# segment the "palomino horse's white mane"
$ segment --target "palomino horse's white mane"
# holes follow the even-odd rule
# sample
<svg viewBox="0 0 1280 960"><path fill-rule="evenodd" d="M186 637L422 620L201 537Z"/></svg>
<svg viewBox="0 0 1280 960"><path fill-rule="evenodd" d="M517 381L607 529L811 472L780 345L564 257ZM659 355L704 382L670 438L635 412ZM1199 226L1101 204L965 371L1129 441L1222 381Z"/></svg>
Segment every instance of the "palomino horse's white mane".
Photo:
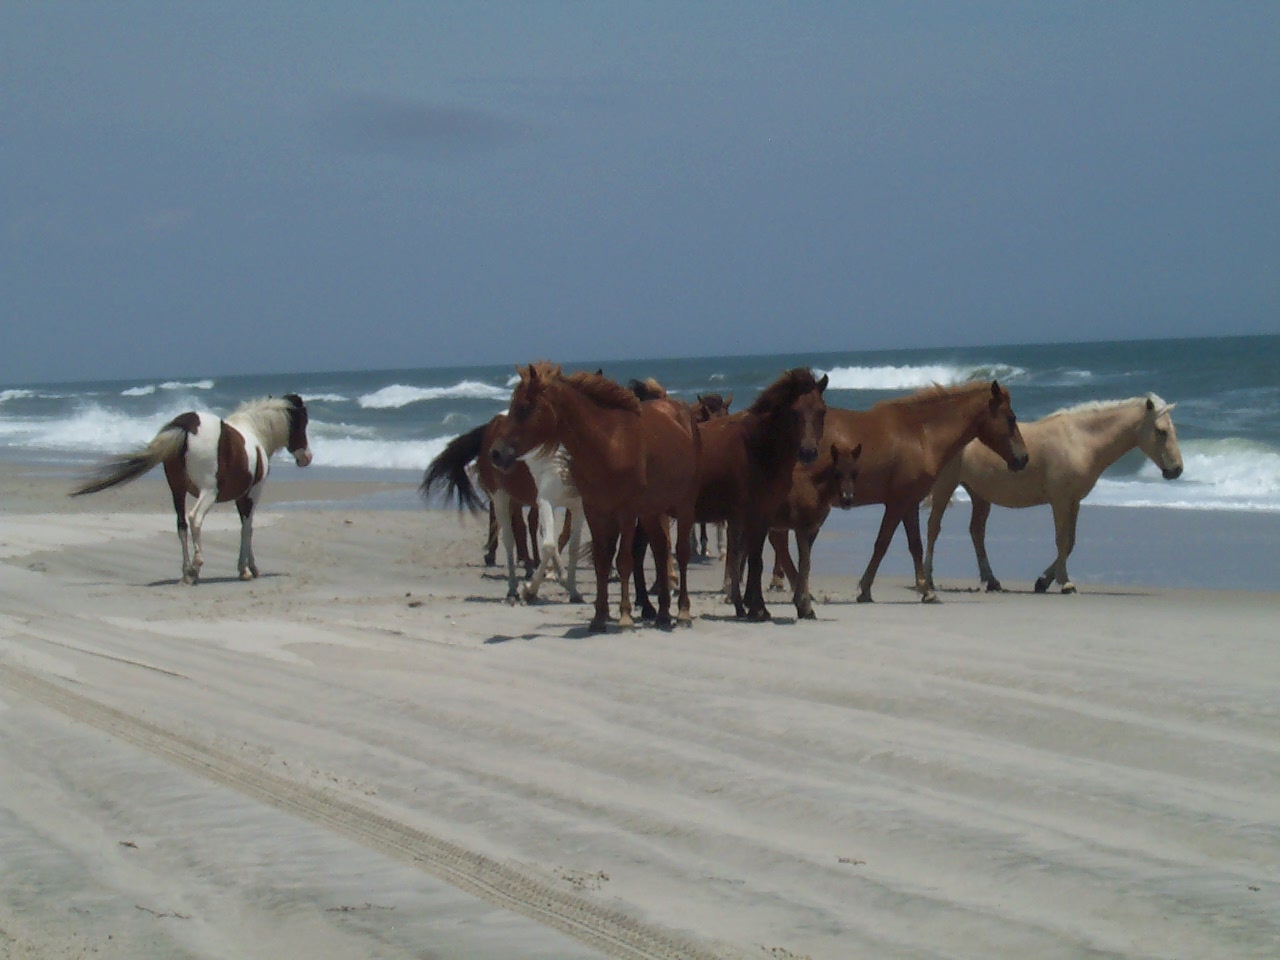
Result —
<svg viewBox="0 0 1280 960"><path fill-rule="evenodd" d="M246 423L260 437L272 446L284 446L288 441L293 412L296 409L290 401L282 397L265 397L242 402L226 419Z"/></svg>
<svg viewBox="0 0 1280 960"><path fill-rule="evenodd" d="M1148 393L1144 395L1115 400L1101 400L1087 401L1073 406L1061 408L1048 415L1044 419L1065 415L1080 414L1090 412L1100 412L1129 406L1150 401L1158 415L1170 407L1161 397L1154 393Z"/></svg>

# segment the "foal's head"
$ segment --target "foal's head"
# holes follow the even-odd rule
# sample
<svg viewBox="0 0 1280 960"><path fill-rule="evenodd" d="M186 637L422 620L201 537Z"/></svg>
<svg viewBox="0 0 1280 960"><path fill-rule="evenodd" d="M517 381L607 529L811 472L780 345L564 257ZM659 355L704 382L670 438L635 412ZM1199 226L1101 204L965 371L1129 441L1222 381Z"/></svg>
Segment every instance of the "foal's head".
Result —
<svg viewBox="0 0 1280 960"><path fill-rule="evenodd" d="M307 429L309 418L305 404L299 395L291 393L283 395L282 399L286 402L289 421L288 439L286 443L286 450L293 455L298 466L306 468L312 461L312 456L307 435Z"/></svg>
<svg viewBox="0 0 1280 960"><path fill-rule="evenodd" d="M978 439L1004 459L1009 469L1015 471L1025 468L1029 458L1011 402L1009 392L994 379L990 385L990 392L986 404L985 415L979 418Z"/></svg>
<svg viewBox="0 0 1280 960"><path fill-rule="evenodd" d="M859 461L862 451L862 443L858 444L852 449L833 443L830 450L832 460L830 486L831 499L842 509L849 509L855 505L855 495Z"/></svg>
<svg viewBox="0 0 1280 960"><path fill-rule="evenodd" d="M1164 478L1170 480L1178 478L1182 473L1183 465L1175 429L1170 413L1175 404L1167 404L1156 395L1150 393L1145 399L1142 422L1138 434L1138 446L1161 470Z"/></svg>
<svg viewBox="0 0 1280 960"><path fill-rule="evenodd" d="M729 415L733 396L731 392L727 398L715 393L703 395L698 394L693 411L695 422L701 423Z"/></svg>
<svg viewBox="0 0 1280 960"><path fill-rule="evenodd" d="M553 446L556 441L556 412L546 399L546 394L551 384L563 376L559 365L541 361L518 369L520 379L513 391L507 417L497 428L493 437L489 454L492 463L499 470L505 472L513 468L520 456L539 446Z"/></svg>

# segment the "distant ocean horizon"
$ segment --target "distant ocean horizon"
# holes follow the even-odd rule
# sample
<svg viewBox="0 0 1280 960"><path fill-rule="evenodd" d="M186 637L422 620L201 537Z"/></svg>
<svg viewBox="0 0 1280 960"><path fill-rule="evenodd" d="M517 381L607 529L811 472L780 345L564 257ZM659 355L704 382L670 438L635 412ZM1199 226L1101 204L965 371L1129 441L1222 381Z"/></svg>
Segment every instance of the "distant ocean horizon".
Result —
<svg viewBox="0 0 1280 960"><path fill-rule="evenodd" d="M937 383L947 385L974 379L998 379L1010 389L1017 415L1025 422L1082 402L1123 398L1153 392L1177 407L1173 413L1185 464L1183 477L1170 483L1140 454L1130 454L1106 473L1087 502L1122 506L1280 513L1280 336L1237 337L627 360L564 362L566 369L597 369L619 381L653 376L675 395L688 399L710 392L733 396L733 410L743 409L786 368L805 365L829 376L828 404L857 409ZM494 365L116 380L68 383L0 384L0 458L73 469L143 444L169 419L191 408L227 414L242 400L294 391L306 398L315 471L338 470L374 479L419 474L449 440L505 410L515 375L516 361Z"/></svg>

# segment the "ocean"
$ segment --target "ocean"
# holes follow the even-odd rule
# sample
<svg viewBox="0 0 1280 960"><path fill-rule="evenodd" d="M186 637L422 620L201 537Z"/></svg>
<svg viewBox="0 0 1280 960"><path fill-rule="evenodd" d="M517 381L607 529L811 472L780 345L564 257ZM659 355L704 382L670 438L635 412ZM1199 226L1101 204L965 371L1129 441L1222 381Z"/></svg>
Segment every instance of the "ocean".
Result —
<svg viewBox="0 0 1280 960"><path fill-rule="evenodd" d="M1169 483L1141 454L1130 454L1104 475L1088 504L1280 513L1280 336L1245 337L638 360L559 360L567 370L600 368L617 381L654 376L675 395L687 398L710 391L733 396L733 409L742 409L785 368L806 364L829 375L828 404L857 409L931 384L997 378L1010 389L1019 419L1031 420L1078 402L1122 398L1153 392L1177 406L1173 413L1186 468L1181 479ZM515 364L487 366L238 376L224 375L68 383L0 384L0 457L73 469L146 442L174 415L195 408L227 413L243 400L268 394L299 392L308 403L314 472L339 471L348 476L393 479L417 478L449 439L505 409L515 375ZM277 469L272 482L294 472Z"/></svg>

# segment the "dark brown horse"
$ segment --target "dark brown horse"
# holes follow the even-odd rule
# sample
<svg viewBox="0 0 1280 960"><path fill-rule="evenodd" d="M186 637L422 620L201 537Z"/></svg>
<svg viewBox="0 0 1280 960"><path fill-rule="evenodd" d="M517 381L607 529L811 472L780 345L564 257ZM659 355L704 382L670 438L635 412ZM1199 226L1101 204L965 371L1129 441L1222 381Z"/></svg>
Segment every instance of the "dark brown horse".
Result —
<svg viewBox="0 0 1280 960"><path fill-rule="evenodd" d="M857 505L884 504L884 513L869 563L860 580L857 602L871 602L871 588L876 572L899 524L904 525L915 570L916 586L923 602L935 602L938 598L925 579L918 506L931 489L941 469L975 437L1001 457L1010 470L1021 470L1029 460L1007 390L996 382L973 382L953 387L934 386L902 398L882 402L863 412L831 407L826 418L823 445L836 444L851 449L858 444L863 446L854 498ZM790 498L811 497L811 476L799 471ZM776 551L786 552L785 532L772 540ZM795 584L796 594L808 596L808 583Z"/></svg>
<svg viewBox="0 0 1280 960"><path fill-rule="evenodd" d="M456 498L460 509L465 508L476 514L484 508L484 500L476 489L468 468L474 461L480 488L489 496L491 525L496 522L502 533L507 560L508 582L507 600L514 603L521 599L515 565L517 559L525 566L525 576L531 575L538 560L536 543L531 551L526 548L526 529L522 516L522 507L536 509L537 489L529 468L522 462L506 473L495 470L489 455L494 435L505 415L499 414L489 421L453 439L426 469L420 491L425 497L441 492L446 500ZM535 528L539 519L531 513L529 525Z"/></svg>
<svg viewBox="0 0 1280 960"><path fill-rule="evenodd" d="M792 491L775 516L774 526L769 535L775 554L775 567L770 589L780 585L784 574L793 586L793 598L799 619L811 619L815 617L808 589L812 546L833 505L847 510L856 504L856 485L862 445L858 445L851 450L833 443L829 449L829 458L823 455L810 466L797 464L793 471ZM798 569L792 564L786 548L788 530L796 531Z"/></svg>
<svg viewBox="0 0 1280 960"><path fill-rule="evenodd" d="M687 584L687 569L699 457L699 435L686 408L663 399L642 404L632 392L599 374L564 374L559 366L543 362L519 369L520 381L514 389L508 414L494 437L490 459L499 470L511 470L520 456L537 447L564 446L572 461L572 473L592 536L597 582L596 610L589 629L599 633L607 628L609 567L615 552L620 589L619 626L633 626L631 598L632 546L637 520L642 524L654 548L658 571L659 605L657 623L670 624L670 585L667 574L670 535L667 515L675 516L678 526L676 549L680 578L678 621L691 623Z"/></svg>
<svg viewBox="0 0 1280 960"><path fill-rule="evenodd" d="M729 549L726 563L731 583L730 595L737 616L759 621L770 619L761 588L763 546L775 514L788 497L794 465L812 463L817 457L827 407L822 396L828 382L826 375L819 381L808 368L790 369L765 389L747 411L699 424L702 443L696 512L697 520L729 523ZM741 588L741 572L744 559L748 568L745 596Z"/></svg>

